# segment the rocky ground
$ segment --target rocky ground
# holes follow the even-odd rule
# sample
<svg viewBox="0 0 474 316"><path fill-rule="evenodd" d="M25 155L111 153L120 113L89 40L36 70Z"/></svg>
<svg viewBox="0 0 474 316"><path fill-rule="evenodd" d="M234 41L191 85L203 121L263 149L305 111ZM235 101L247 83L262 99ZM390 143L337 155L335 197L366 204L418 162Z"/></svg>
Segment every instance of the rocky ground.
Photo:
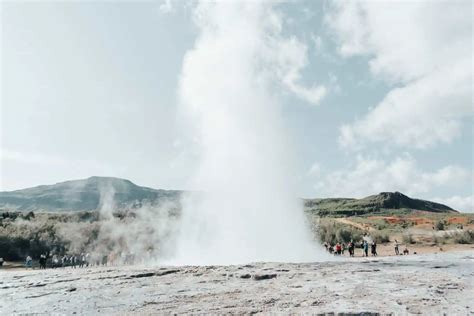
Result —
<svg viewBox="0 0 474 316"><path fill-rule="evenodd" d="M474 313L474 251L465 252L378 258L374 259L348 258L327 262L297 264L281 263L257 263L244 265L226 266L142 267L137 266L107 267L96 267L80 269L18 270L0 271L0 314L25 313L107 314L198 313L268 313L272 312L295 313L381 313L438 315L443 313L465 315Z"/></svg>

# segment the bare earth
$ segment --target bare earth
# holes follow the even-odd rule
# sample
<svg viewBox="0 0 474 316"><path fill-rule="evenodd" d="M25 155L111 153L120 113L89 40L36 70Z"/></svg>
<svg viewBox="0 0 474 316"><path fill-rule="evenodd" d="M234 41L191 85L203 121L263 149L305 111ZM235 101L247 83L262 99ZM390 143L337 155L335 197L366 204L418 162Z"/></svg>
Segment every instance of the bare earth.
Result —
<svg viewBox="0 0 474 316"><path fill-rule="evenodd" d="M133 314L176 313L269 313L273 312L294 313L381 313L438 315L443 313L465 315L474 313L474 251L470 251L419 255L383 257L374 259L344 258L328 262L295 264L283 263L260 263L230 266L142 267L136 266L52 269L46 270L0 270L0 314L25 313Z"/></svg>

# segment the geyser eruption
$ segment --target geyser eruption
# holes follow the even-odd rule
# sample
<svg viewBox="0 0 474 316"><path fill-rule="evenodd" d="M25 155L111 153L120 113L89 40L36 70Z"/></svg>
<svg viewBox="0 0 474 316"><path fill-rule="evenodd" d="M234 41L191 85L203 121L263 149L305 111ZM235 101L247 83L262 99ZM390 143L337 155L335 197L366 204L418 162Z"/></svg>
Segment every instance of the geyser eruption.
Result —
<svg viewBox="0 0 474 316"><path fill-rule="evenodd" d="M281 32L281 18L274 12L272 4L241 2L198 3L194 13L195 20L200 32L194 47L185 56L180 81L179 94L182 112L192 127L191 132L199 153L199 167L191 182L192 187L197 188L202 192L188 197L183 202L182 224L177 240L177 251L173 264L227 264L258 261L307 261L316 259L318 249L313 245L301 205L293 191L291 150L286 139L280 115L280 105L270 92L276 75L272 66L277 57L271 47Z"/></svg>

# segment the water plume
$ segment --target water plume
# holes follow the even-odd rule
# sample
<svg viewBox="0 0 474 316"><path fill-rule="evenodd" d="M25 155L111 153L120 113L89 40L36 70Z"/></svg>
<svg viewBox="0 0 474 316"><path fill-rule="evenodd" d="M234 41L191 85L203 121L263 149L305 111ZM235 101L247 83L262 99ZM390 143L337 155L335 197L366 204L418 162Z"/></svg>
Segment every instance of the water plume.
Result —
<svg viewBox="0 0 474 316"><path fill-rule="evenodd" d="M281 19L275 11L271 3L237 2L205 3L196 5L194 16L199 32L194 48L185 55L179 89L180 109L188 124L190 137L194 140L199 154L199 167L190 181L190 186L199 189L201 193L187 195L182 201L183 208L180 229L176 242L176 254L171 264L229 264L256 261L307 261L316 259L320 252L312 242L301 205L295 192L292 150L286 135L277 96L272 93L274 86L271 64L276 59L272 49L275 39L274 35L281 31Z"/></svg>

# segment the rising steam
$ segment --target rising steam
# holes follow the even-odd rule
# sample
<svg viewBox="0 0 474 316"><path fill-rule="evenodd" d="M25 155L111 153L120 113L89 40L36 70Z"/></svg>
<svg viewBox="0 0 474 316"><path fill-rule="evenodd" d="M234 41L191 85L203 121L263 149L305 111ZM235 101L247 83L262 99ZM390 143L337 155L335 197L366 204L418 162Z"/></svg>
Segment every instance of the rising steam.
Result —
<svg viewBox="0 0 474 316"><path fill-rule="evenodd" d="M183 65L179 91L181 110L191 127L190 134L197 144L200 162L199 167L191 181L191 186L204 192L190 195L183 199L182 221L176 243L176 255L172 263L181 264L226 264L257 261L306 261L315 259L318 251L312 243L303 212L294 192L291 150L281 120L280 105L275 95L270 93L276 75L272 68L276 58L272 49L281 31L281 19L274 11L272 5L246 2L219 2L215 3L201 3L195 8L194 17L200 32L193 49L186 54Z"/></svg>

